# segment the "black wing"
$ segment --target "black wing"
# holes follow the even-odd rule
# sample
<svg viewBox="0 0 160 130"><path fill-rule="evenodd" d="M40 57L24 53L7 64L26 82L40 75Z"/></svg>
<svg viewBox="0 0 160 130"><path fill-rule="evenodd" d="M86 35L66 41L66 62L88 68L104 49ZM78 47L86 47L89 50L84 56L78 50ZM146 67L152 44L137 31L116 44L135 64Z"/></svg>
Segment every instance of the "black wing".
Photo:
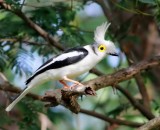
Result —
<svg viewBox="0 0 160 130"><path fill-rule="evenodd" d="M32 79L38 75L46 71L51 69L55 69L63 67L76 63L80 61L85 57L88 55L88 51L84 48L80 47L75 47L77 48L73 48L66 51L63 51L65 52L61 54L53 58L52 58L46 62L41 66L37 69L36 73L29 78L26 82L26 85L31 82ZM63 54L64 54L68 55L66 54L71 52L78 52L79 54L79 55L67 57L65 59L61 60L54 61L54 59L55 59L62 55ZM52 63L50 62L55 61Z"/></svg>

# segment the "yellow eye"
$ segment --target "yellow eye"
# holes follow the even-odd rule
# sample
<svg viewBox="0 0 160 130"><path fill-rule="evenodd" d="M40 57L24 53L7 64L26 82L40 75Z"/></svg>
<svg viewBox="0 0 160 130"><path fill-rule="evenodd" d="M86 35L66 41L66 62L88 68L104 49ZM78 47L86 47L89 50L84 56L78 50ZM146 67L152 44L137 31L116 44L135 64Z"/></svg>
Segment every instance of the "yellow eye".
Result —
<svg viewBox="0 0 160 130"><path fill-rule="evenodd" d="M104 52L106 50L106 46L102 44L102 45L99 46L98 49L100 52Z"/></svg>

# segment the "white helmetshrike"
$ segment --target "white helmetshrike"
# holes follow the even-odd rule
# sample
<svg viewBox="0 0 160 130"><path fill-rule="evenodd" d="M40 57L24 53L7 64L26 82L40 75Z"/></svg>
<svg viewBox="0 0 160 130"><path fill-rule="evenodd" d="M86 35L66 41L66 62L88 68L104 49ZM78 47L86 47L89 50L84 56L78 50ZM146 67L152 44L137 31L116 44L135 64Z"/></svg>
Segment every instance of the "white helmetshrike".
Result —
<svg viewBox="0 0 160 130"><path fill-rule="evenodd" d="M108 24L107 22L97 27L94 33L94 40L95 40L94 44L90 45L85 45L87 46L73 48L63 52L63 53L52 58L45 63L37 69L33 75L26 81L26 86L27 86L23 91L6 109L6 111L10 111L32 88L41 84L46 81L51 80L58 80L64 85L64 89L69 87L66 82L71 82L75 85L73 86L79 85L83 85L77 81L76 81L72 79L90 70L91 69L108 54L115 56L119 56L116 52L116 48L113 42L104 39L105 35L106 32L110 24L111 23Z"/></svg>

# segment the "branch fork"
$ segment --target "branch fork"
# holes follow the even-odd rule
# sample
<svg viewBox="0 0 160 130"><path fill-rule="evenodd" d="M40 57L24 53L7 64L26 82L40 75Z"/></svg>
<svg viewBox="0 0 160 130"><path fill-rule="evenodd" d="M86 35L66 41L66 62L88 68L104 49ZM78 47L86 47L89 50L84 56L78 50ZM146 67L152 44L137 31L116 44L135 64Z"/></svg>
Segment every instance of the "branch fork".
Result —
<svg viewBox="0 0 160 130"><path fill-rule="evenodd" d="M47 91L44 96L43 96L41 100L43 101L47 101L48 103L45 105L48 107L54 107L58 105L61 105L67 108L74 113L78 114L80 111L80 106L77 101L78 97L84 95L88 95L95 96L96 94L95 90L94 90L90 87L83 86L79 85L81 86L77 86L74 88L72 88L72 90L61 89L57 89L53 91Z"/></svg>

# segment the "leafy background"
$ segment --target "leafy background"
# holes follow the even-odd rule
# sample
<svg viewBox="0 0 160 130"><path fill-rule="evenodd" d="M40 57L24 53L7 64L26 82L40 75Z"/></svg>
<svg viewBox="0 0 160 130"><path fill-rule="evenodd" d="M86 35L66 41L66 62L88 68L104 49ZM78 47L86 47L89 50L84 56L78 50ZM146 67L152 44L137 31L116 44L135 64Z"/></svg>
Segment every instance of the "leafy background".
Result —
<svg viewBox="0 0 160 130"><path fill-rule="evenodd" d="M6 10L0 6L0 70L7 78L10 83L23 88L25 87L25 81L40 65L51 57L62 52L63 51L54 46L46 39L26 23L27 22L15 13L21 11L31 20L42 28L57 40L64 48L68 48L90 44L94 42L93 37L95 28L102 23L109 20L112 24L107 33L106 38L115 42L117 49L120 53L120 57L118 58L108 56L97 65L96 69L105 74L112 73L121 68L125 68L129 66L134 62L135 63L147 58L160 54L160 39L159 35L160 13L160 0L118 0L82 1L64 0L60 1L46 0L5 0L4 2L12 6L12 11ZM38 130L42 128L42 124L46 121L49 129L57 130L61 129L76 130L95 130L99 129L132 130L136 128L129 126L110 124L97 118L82 114L75 115L65 108L61 106L53 108L45 108L43 103L39 101L35 101L27 97L24 98L14 109L11 113L7 114L4 110L6 106L16 95L6 92L0 91L1 102L0 103L0 129L10 129L15 130L19 129L24 130ZM123 94L118 91L114 92L110 86L97 92L97 96L93 97L84 97L78 100L82 108L95 111L103 115L114 119L116 118L143 123L149 120L136 109L132 105ZM149 110L155 115L159 116L159 108L160 104L159 99L160 83L159 79L160 73L160 68L157 67L140 75L147 90L149 97ZM140 84L138 84L137 79L132 79L119 84L128 91L138 102L142 102L142 96L139 89ZM36 88L31 92L43 95L45 91L55 89L61 87L59 83L54 81L50 81ZM78 78L81 81L89 80L98 76L92 73L88 73Z"/></svg>

